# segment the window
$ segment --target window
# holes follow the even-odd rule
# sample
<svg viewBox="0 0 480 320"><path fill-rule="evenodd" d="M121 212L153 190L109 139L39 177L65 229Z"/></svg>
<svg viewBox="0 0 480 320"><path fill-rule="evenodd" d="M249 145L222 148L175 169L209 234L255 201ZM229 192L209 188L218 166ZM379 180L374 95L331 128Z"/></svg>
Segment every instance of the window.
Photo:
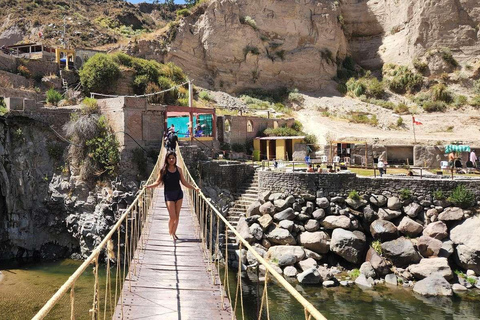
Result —
<svg viewBox="0 0 480 320"><path fill-rule="evenodd" d="M225 132L230 132L231 130L231 125L229 120L227 119L226 119L224 124L224 128Z"/></svg>
<svg viewBox="0 0 480 320"><path fill-rule="evenodd" d="M253 132L253 122L250 120L248 120L247 123L247 132Z"/></svg>

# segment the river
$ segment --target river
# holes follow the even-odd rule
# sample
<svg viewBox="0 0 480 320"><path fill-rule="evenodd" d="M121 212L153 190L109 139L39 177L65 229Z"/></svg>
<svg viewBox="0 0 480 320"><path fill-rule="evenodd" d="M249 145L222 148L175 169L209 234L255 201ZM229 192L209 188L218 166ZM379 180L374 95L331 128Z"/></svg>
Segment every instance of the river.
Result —
<svg viewBox="0 0 480 320"><path fill-rule="evenodd" d="M384 320L417 319L458 319L467 320L480 319L480 297L479 290L471 290L461 295L456 295L452 298L427 298L415 294L409 289L378 286L374 290L364 291L356 287L346 288L341 287L325 288L314 286L300 286L294 279L291 284L328 319L380 319ZM82 262L71 260L30 263L20 265L13 263L0 265L3 278L0 283L0 319L30 319L79 266ZM304 319L303 309L284 289L274 283L269 284L270 311L271 319L280 320ZM88 311L91 307L93 288L93 276L90 268L76 283L75 304L77 319L89 319ZM246 319L256 319L257 284L246 277L243 283L244 301L246 308ZM49 316L48 319L66 319L70 316L69 299L65 297ZM105 268L100 268L100 283L102 292L104 292ZM231 290L235 289L235 275L231 274ZM237 313L237 318L241 320L241 313Z"/></svg>

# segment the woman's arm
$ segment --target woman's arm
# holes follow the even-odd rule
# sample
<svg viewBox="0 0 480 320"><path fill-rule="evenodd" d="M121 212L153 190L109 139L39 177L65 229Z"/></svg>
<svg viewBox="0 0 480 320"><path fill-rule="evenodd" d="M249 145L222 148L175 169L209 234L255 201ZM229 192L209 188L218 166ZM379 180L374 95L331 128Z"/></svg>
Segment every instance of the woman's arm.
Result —
<svg viewBox="0 0 480 320"><path fill-rule="evenodd" d="M183 173L180 167L178 167L179 172L180 174L180 178L181 182L185 187L196 190L197 192L201 190L199 188L192 185L185 180Z"/></svg>
<svg viewBox="0 0 480 320"><path fill-rule="evenodd" d="M146 184L145 189L153 188L159 186L161 184L162 184L161 178L161 174L159 174L158 177L155 182L149 185L147 185Z"/></svg>

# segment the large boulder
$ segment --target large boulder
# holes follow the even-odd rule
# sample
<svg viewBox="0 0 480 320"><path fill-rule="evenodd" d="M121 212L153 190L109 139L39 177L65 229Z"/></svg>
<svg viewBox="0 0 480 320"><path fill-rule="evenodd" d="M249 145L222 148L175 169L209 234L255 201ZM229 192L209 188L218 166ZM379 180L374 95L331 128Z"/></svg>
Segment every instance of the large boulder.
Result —
<svg viewBox="0 0 480 320"><path fill-rule="evenodd" d="M274 203L275 209L278 213L279 212L284 210L288 208L290 204L285 200L283 199L276 199L278 200L274 200L273 205Z"/></svg>
<svg viewBox="0 0 480 320"><path fill-rule="evenodd" d="M438 219L442 221L452 221L461 220L464 218L464 214L462 209L457 207L449 207L439 214Z"/></svg>
<svg viewBox="0 0 480 320"><path fill-rule="evenodd" d="M366 200L362 199L355 199L347 198L345 201L349 207L355 210L356 210L364 206L368 203Z"/></svg>
<svg viewBox="0 0 480 320"><path fill-rule="evenodd" d="M274 260L274 262L277 262L279 267L293 266L296 262L296 259L294 255L290 254L285 254L281 256L280 257L278 260Z"/></svg>
<svg viewBox="0 0 480 320"><path fill-rule="evenodd" d="M277 213L273 216L274 220L278 221L287 220L294 220L296 216L294 211L292 208L288 208L284 210Z"/></svg>
<svg viewBox="0 0 480 320"><path fill-rule="evenodd" d="M383 257L378 254L373 248L369 248L367 252L366 259L366 261L370 263L378 276L384 276L390 273L391 271L391 264Z"/></svg>
<svg viewBox="0 0 480 320"><path fill-rule="evenodd" d="M418 235L422 233L423 229L423 226L417 222L406 216L401 220L401 221L398 227L398 229L401 233L405 235L413 238L418 236Z"/></svg>
<svg viewBox="0 0 480 320"><path fill-rule="evenodd" d="M277 227L271 231L267 234L266 233L266 237L271 243L276 244L284 245L287 244L295 245L296 243L295 239L289 231L285 229Z"/></svg>
<svg viewBox="0 0 480 320"><path fill-rule="evenodd" d="M258 222L263 229L264 230L268 228L273 222L273 218L268 214L261 216L258 220Z"/></svg>
<svg viewBox="0 0 480 320"><path fill-rule="evenodd" d="M416 283L413 289L414 292L425 296L452 296L453 294L452 288L450 284L442 275L438 274L433 275L429 276L422 280Z"/></svg>
<svg viewBox="0 0 480 320"><path fill-rule="evenodd" d="M320 208L324 209L329 207L330 205L330 203L326 197L316 198L316 205Z"/></svg>
<svg viewBox="0 0 480 320"><path fill-rule="evenodd" d="M404 206L404 211L408 217L415 218L423 209L423 207L418 204L419 203L413 202L411 203L405 207Z"/></svg>
<svg viewBox="0 0 480 320"><path fill-rule="evenodd" d="M319 220L324 218L326 214L325 215L325 210L320 208L321 209L318 209L314 211L313 211L312 215L314 219L318 219Z"/></svg>
<svg viewBox="0 0 480 320"><path fill-rule="evenodd" d="M292 231L294 229L295 225L296 224L292 221L288 220L283 220L279 222L278 226L281 228L288 229L286 230Z"/></svg>
<svg viewBox="0 0 480 320"><path fill-rule="evenodd" d="M448 262L447 258L431 258L425 259L424 257L419 264L410 265L407 269L416 279L423 279L435 273L440 274L447 280L451 280L453 278L453 274Z"/></svg>
<svg viewBox="0 0 480 320"><path fill-rule="evenodd" d="M372 194L369 199L370 203L378 207L382 207L386 205L387 201L387 198L383 195L376 195Z"/></svg>
<svg viewBox="0 0 480 320"><path fill-rule="evenodd" d="M355 280L355 284L361 288L362 289L372 289L374 284L374 282L373 278L367 278L364 274L360 274Z"/></svg>
<svg viewBox="0 0 480 320"><path fill-rule="evenodd" d="M263 230L261 226L257 223L253 223L249 228L251 233L257 241L262 239L263 237Z"/></svg>
<svg viewBox="0 0 480 320"><path fill-rule="evenodd" d="M448 229L445 223L441 221L437 221L429 224L427 226L423 231L423 235L431 237L436 239L441 240L447 237L448 235Z"/></svg>
<svg viewBox="0 0 480 320"><path fill-rule="evenodd" d="M330 244L330 250L334 252L349 262L356 264L361 263L364 259L367 247L365 234L360 231L350 231L342 229L335 229L332 234L332 238Z"/></svg>
<svg viewBox="0 0 480 320"><path fill-rule="evenodd" d="M270 214L268 215L273 215L275 212L275 207L273 203L269 201L267 202L266 202L259 207L259 211L261 215Z"/></svg>
<svg viewBox="0 0 480 320"><path fill-rule="evenodd" d="M417 247L420 253L423 257L438 256L442 248L443 243L440 240L426 236L423 236L417 239Z"/></svg>
<svg viewBox="0 0 480 320"><path fill-rule="evenodd" d="M394 240L382 243L382 252L387 258L391 260L394 265L398 267L405 267L411 264L418 263L421 259L421 257L415 249L411 241L403 237Z"/></svg>
<svg viewBox="0 0 480 320"><path fill-rule="evenodd" d="M455 258L464 269L472 269L478 274L480 274L480 217L476 216L462 222L451 230L450 234L450 238L456 246Z"/></svg>
<svg viewBox="0 0 480 320"><path fill-rule="evenodd" d="M396 210L400 210L402 207L402 203L398 197L389 197L387 201L387 205L388 209L398 211Z"/></svg>
<svg viewBox="0 0 480 320"><path fill-rule="evenodd" d="M302 271L305 271L312 268L317 268L317 264L318 265L316 260L312 258L308 258L308 259L303 260L298 263L298 265Z"/></svg>
<svg viewBox="0 0 480 320"><path fill-rule="evenodd" d="M377 240L384 241L389 241L398 238L398 233L397 228L392 222L385 220L376 220L371 223L370 228L370 232L373 238Z"/></svg>
<svg viewBox="0 0 480 320"><path fill-rule="evenodd" d="M365 275L366 278L370 278L368 277L375 278L376 276L376 272L371 263L369 262L363 262L360 268L360 273L364 275Z"/></svg>
<svg viewBox="0 0 480 320"><path fill-rule="evenodd" d="M305 252L303 248L299 246L281 245L277 246L273 246L269 248L266 255L269 260L278 260L284 255L293 255L295 258L296 262L303 260L305 256Z"/></svg>
<svg viewBox="0 0 480 320"><path fill-rule="evenodd" d="M262 258L265 258L267 252L265 249L265 248L258 244L255 244L253 247L254 251L259 254ZM252 254L251 250L248 250L246 256L247 260L250 265L252 265L258 262L256 257Z"/></svg>
<svg viewBox="0 0 480 320"><path fill-rule="evenodd" d="M328 252L330 248L330 236L326 232L322 231L317 231L315 232L305 232L301 233L299 238L300 242L305 248L321 254L324 254Z"/></svg>
<svg viewBox="0 0 480 320"><path fill-rule="evenodd" d="M318 220L314 219L309 219L305 225L304 226L306 231L308 231L313 232L318 230L320 226L320 224Z"/></svg>
<svg viewBox="0 0 480 320"><path fill-rule="evenodd" d="M250 204L248 208L247 209L246 216L248 217L256 215L260 215L260 211L259 210L260 206L264 203L264 201L259 199Z"/></svg>
<svg viewBox="0 0 480 320"><path fill-rule="evenodd" d="M380 208L377 213L379 219L386 220L392 220L402 215L401 211L397 210L388 209Z"/></svg>
<svg viewBox="0 0 480 320"><path fill-rule="evenodd" d="M351 223L350 219L346 216L341 215L337 216L335 215L331 215L326 217L321 221L321 225L327 229L334 229L338 228L349 229Z"/></svg>
<svg viewBox="0 0 480 320"><path fill-rule="evenodd" d="M241 217L238 222L236 228L241 237L242 237L247 241L250 243L254 241L255 240L254 236L251 232L248 224L245 218L246 217Z"/></svg>
<svg viewBox="0 0 480 320"><path fill-rule="evenodd" d="M305 271L297 275L297 279L300 283L305 284L318 284L322 282L322 278L321 278L320 274L316 268L312 267L312 268Z"/></svg>

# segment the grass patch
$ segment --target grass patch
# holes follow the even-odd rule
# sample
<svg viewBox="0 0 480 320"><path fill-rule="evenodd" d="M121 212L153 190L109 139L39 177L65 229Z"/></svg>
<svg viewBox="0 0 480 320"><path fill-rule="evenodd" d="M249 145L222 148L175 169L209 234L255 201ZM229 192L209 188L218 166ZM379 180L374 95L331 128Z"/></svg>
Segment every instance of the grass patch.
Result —
<svg viewBox="0 0 480 320"><path fill-rule="evenodd" d="M404 66L400 66L392 64L385 64L382 71L384 77L387 81L388 87L393 91L397 93L402 93L402 94L407 92L411 93L420 89L423 84L423 77L419 74L412 72L408 67Z"/></svg>

